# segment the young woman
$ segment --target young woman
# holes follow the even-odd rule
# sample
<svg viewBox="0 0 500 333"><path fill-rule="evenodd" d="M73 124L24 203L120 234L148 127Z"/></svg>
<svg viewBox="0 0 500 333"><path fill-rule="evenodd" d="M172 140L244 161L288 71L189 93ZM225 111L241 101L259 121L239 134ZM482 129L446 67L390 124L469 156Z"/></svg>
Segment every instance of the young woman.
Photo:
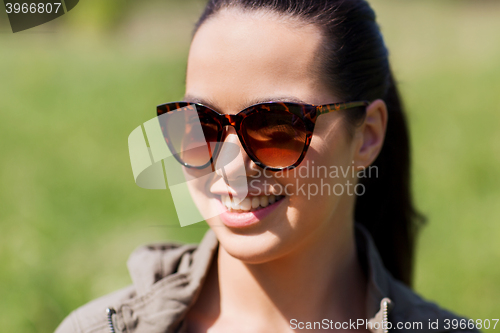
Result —
<svg viewBox="0 0 500 333"><path fill-rule="evenodd" d="M418 225L418 215L412 205L409 184L409 145L405 118L388 61L388 53L375 20L375 13L364 0L210 0L197 25L189 54L184 102L168 103L157 108L160 115L171 114L185 115L186 110L194 110L206 140L236 144L244 156L241 162L230 161L213 176L190 188L194 203L208 216L207 221L211 228L199 246L154 245L137 250L128 262L134 285L94 301L75 311L58 328L57 332L281 332L338 330L370 332L397 331L452 331L451 321L460 318L419 297L410 289L415 235ZM163 132L171 149L188 174L195 178L208 173L220 155L220 145L209 151L211 155L174 150L194 140L188 127ZM241 164L244 170L245 190L231 186L233 180L241 179Z"/></svg>

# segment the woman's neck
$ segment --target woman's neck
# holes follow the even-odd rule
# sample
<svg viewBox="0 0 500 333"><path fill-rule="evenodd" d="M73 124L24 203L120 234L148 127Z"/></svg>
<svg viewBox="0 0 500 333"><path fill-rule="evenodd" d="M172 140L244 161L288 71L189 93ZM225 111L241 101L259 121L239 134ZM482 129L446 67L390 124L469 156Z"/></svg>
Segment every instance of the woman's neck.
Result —
<svg viewBox="0 0 500 333"><path fill-rule="evenodd" d="M286 255L272 261L258 264L249 264L233 257L220 246L217 260L213 264L194 313L203 313L204 322L210 326L238 324L239 330L243 327L250 327L255 331L271 331L282 332L290 328L290 320L295 319L299 322L320 322L324 319L343 322L352 319L365 318L365 298L366 280L357 258L353 225L344 221L332 221L330 228L335 229L335 236L325 230L320 230L302 243Z"/></svg>

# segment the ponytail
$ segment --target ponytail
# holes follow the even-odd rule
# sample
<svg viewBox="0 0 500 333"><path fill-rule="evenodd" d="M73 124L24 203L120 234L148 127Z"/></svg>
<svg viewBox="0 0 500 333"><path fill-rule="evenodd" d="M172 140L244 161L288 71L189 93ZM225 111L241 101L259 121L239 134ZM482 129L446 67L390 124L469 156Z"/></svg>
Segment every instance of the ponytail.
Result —
<svg viewBox="0 0 500 333"><path fill-rule="evenodd" d="M358 196L355 209L355 219L368 229L374 240L385 266L394 277L411 287L412 279L415 240L420 222L424 220L422 216L418 214L413 205L410 188L410 150L408 130L405 116L398 91L391 72L387 92L384 98L388 111L388 121L384 145L379 155L372 165L378 170L378 177L360 178L360 183L364 185L366 190L363 196Z"/></svg>

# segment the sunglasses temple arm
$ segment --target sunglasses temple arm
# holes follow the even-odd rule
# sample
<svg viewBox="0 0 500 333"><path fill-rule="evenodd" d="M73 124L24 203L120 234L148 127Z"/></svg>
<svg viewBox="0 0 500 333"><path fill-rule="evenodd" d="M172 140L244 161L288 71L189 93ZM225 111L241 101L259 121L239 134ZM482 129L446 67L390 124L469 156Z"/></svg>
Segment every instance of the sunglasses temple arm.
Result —
<svg viewBox="0 0 500 333"><path fill-rule="evenodd" d="M359 107L365 107L371 104L367 101L361 101L359 102L353 102L339 103L324 105L317 106L318 115L324 114L336 111L344 110Z"/></svg>

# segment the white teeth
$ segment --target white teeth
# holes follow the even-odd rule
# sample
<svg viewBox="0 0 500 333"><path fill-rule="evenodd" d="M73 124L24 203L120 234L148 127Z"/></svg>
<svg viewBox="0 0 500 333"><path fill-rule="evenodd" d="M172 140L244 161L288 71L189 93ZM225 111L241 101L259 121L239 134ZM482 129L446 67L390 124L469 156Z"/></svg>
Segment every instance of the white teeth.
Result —
<svg viewBox="0 0 500 333"><path fill-rule="evenodd" d="M260 205L260 201L258 197L253 197L251 203L253 209L255 209L259 207Z"/></svg>
<svg viewBox="0 0 500 333"><path fill-rule="evenodd" d="M270 195L268 198L269 204L273 204L276 200L275 196L274 195Z"/></svg>
<svg viewBox="0 0 500 333"><path fill-rule="evenodd" d="M252 208L252 204L250 199L248 198L246 198L241 202L240 206L241 208L239 209L248 211Z"/></svg>
<svg viewBox="0 0 500 333"><path fill-rule="evenodd" d="M237 204L235 200L231 200L231 206L230 206L233 210L237 210L240 209L238 202Z"/></svg>
<svg viewBox="0 0 500 333"><path fill-rule="evenodd" d="M231 200L229 196L223 196L223 200L222 200L225 206L229 208L231 208Z"/></svg>
<svg viewBox="0 0 500 333"><path fill-rule="evenodd" d="M221 195L221 201L224 206L229 210L251 211L259 208L263 208L280 200L283 196L268 195L270 196L262 196L248 197L243 200L239 203L236 204L230 197L231 196Z"/></svg>

